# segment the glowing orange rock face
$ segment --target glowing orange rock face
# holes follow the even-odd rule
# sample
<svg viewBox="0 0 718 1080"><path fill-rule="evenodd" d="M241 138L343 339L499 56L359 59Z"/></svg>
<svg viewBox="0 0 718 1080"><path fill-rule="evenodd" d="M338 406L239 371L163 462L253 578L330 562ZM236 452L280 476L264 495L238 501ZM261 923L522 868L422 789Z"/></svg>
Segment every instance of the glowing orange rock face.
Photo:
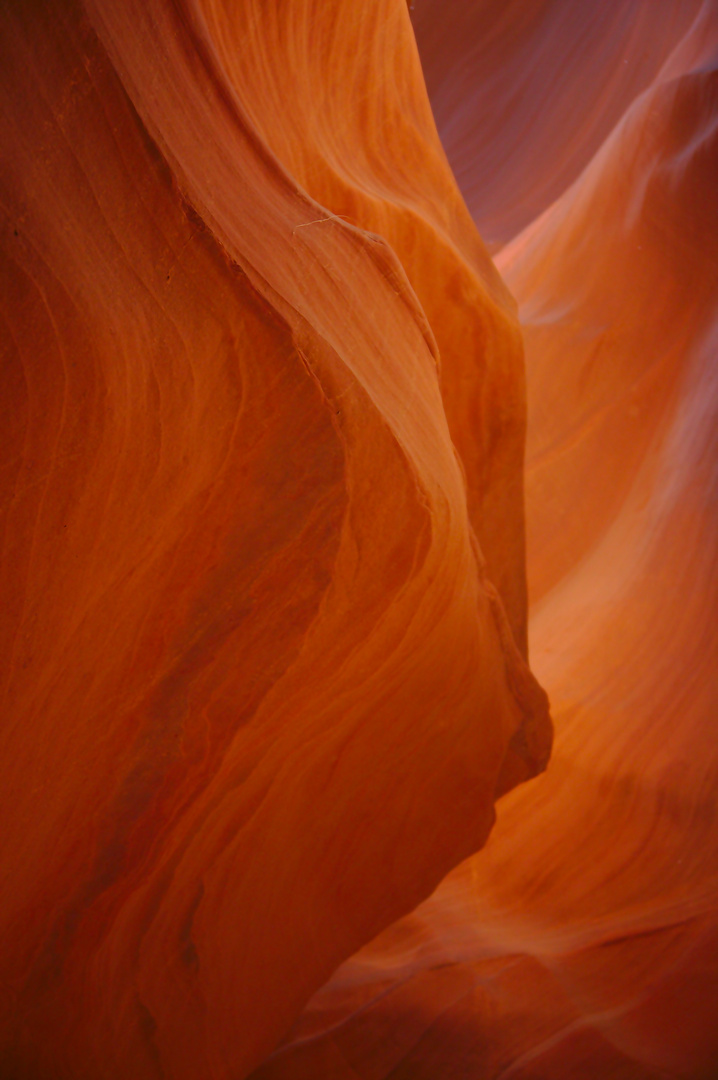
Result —
<svg viewBox="0 0 718 1080"><path fill-rule="evenodd" d="M522 484L525 398L522 351L514 307L470 222L437 142L404 2L333 5L246 3L98 2L18 5L5 14L0 31L3 305L2 649L1 960L0 1071L15 1078L239 1078L268 1053L309 996L345 957L429 894L443 875L487 839L495 797L544 766L551 739L545 698L526 667Z"/></svg>
<svg viewBox="0 0 718 1080"><path fill-rule="evenodd" d="M718 18L714 4L703 4L684 32L661 43L665 61L571 188L497 256L497 265L520 302L528 373L527 524L532 664L552 698L557 740L547 774L501 800L496 827L484 851L450 875L431 898L353 957L311 1001L288 1040L256 1074L257 1080L495 1078L518 1080L666 1080L714 1080L718 1072L718 858L715 629L718 606L716 475L718 444L718 199ZM590 59L594 26L587 16L582 40ZM508 216L522 207L508 190L504 207ZM560 28L543 23L542 34L560 40ZM536 171L548 174L552 162L539 159ZM642 5L614 5L627 16Z"/></svg>

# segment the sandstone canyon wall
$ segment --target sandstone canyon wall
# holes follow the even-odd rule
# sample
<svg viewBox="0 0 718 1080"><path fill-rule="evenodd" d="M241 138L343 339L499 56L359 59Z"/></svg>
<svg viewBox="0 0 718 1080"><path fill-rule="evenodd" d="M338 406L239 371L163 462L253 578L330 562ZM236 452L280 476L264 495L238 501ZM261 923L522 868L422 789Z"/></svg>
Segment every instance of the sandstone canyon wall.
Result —
<svg viewBox="0 0 718 1080"><path fill-rule="evenodd" d="M426 82L442 140L463 195L484 237L495 249L510 240L559 197L581 173L635 98L649 86L682 36L687 32L702 5L699 0L430 0L417 0L413 17Z"/></svg>
<svg viewBox="0 0 718 1080"><path fill-rule="evenodd" d="M525 385L517 312L468 215L437 138L405 0L320 4L313 0L123 0L6 3L0 25L0 114L2 238L2 593L0 1074L10 1080L241 1079L270 1052L310 996L344 959L428 895L449 870L486 842L497 797L544 767L552 740L545 695L527 669L523 504Z"/></svg>
<svg viewBox="0 0 718 1080"><path fill-rule="evenodd" d="M428 0L413 15L442 134L479 222L495 222L499 269L518 301L526 347L529 422L526 475L531 662L552 700L557 739L547 774L503 798L488 846L447 878L432 897L343 965L305 1010L289 1039L257 1073L257 1080L437 1080L667 1080L713 1080L718 1073L718 781L716 633L718 585L716 493L718 437L718 11L715 4L442 4ZM505 185L496 184L490 163L531 162ZM515 88L522 71L533 90ZM526 226L512 239L511 222Z"/></svg>
<svg viewBox="0 0 718 1080"><path fill-rule="evenodd" d="M404 0L116 0L14 1L0 24L3 359L2 563L0 1058L1 1080L205 1080L713 1080L718 1073L718 754L716 741L718 214L718 9L712 0L415 0L411 17ZM527 669L526 544L531 665L551 699L557 740L544 777L551 737L545 696ZM497 260L492 264L450 171Z"/></svg>

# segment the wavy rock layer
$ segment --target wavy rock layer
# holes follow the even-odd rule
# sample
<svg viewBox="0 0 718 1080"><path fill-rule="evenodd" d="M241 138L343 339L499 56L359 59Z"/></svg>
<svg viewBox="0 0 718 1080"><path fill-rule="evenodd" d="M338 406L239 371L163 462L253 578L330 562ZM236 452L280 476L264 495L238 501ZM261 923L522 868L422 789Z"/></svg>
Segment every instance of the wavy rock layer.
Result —
<svg viewBox="0 0 718 1080"><path fill-rule="evenodd" d="M718 18L713 4L705 4L646 91L637 97L576 183L498 256L498 265L519 300L526 341L528 381L527 530L533 664L553 699L557 743L547 775L507 796L487 848L447 878L432 898L343 966L308 1006L289 1040L257 1074L257 1080L385 1080L590 1078L594 1080L714 1080L718 1067L718 861L715 624L718 603L716 479L718 448L718 202ZM587 8L584 38L589 67L594 28Z"/></svg>
<svg viewBox="0 0 718 1080"><path fill-rule="evenodd" d="M3 319L2 632L2 896L0 1068L12 1078L240 1078L259 1062L338 963L429 894L443 875L487 839L495 797L544 766L551 738L545 698L527 669L522 484L525 400L522 351L514 307L471 223L437 141L404 1L321 4L92 1L8 6L0 28Z"/></svg>

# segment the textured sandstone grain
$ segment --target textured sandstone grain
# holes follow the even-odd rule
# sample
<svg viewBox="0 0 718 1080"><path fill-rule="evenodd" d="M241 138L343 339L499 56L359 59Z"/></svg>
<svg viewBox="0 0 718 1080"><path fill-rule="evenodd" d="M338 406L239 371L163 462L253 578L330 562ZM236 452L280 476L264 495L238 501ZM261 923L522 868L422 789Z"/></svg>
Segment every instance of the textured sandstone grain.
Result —
<svg viewBox="0 0 718 1080"><path fill-rule="evenodd" d="M443 1076L466 1079L714 1080L718 1058L718 869L715 622L718 608L718 523L715 498L718 419L718 204L715 197L718 174L718 22L714 5L705 3L686 33L659 43L666 60L645 92L637 97L573 187L499 254L497 264L519 301L526 345L529 418L527 448L527 527L532 663L552 699L557 741L547 774L501 800L496 826L484 851L450 875L430 899L346 963L310 1003L286 1043L257 1074L257 1080L355 1080L432 1080ZM603 24L592 23L588 4L582 39L588 71L601 44ZM684 5L656 5L656 19L683 16ZM561 38L560 27L544 24L536 44ZM561 131L537 131L536 145L553 145ZM611 5L611 12L642 13L645 4ZM548 158L536 162L539 176L561 164ZM506 191L504 208L516 211L515 192Z"/></svg>
<svg viewBox="0 0 718 1080"><path fill-rule="evenodd" d="M462 204L435 134L404 0L381 4L187 3L89 2L11 5L0 27L3 300L2 655L3 670L0 864L9 882L0 901L3 1075L59 1080L240 1078L269 1051L312 992L360 945L427 896L447 871L486 841L496 796L545 766L551 738L545 697L526 667L522 464L525 418L523 358L515 310Z"/></svg>

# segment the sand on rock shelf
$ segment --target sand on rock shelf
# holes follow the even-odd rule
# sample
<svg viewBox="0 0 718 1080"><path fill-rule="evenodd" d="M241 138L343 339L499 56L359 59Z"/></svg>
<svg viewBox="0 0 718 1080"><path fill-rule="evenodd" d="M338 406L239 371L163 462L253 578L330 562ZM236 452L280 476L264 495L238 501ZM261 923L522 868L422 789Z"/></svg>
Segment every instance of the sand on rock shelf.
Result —
<svg viewBox="0 0 718 1080"><path fill-rule="evenodd" d="M526 406L523 348L515 302L492 263L463 202L436 132L405 0L226 0L10 0L0 22L2 341L0 817L0 1077L12 1080L241 1080L268 1055L336 966L427 897L449 871L486 843L497 798L545 768L552 742L547 697L528 669L523 488Z"/></svg>

